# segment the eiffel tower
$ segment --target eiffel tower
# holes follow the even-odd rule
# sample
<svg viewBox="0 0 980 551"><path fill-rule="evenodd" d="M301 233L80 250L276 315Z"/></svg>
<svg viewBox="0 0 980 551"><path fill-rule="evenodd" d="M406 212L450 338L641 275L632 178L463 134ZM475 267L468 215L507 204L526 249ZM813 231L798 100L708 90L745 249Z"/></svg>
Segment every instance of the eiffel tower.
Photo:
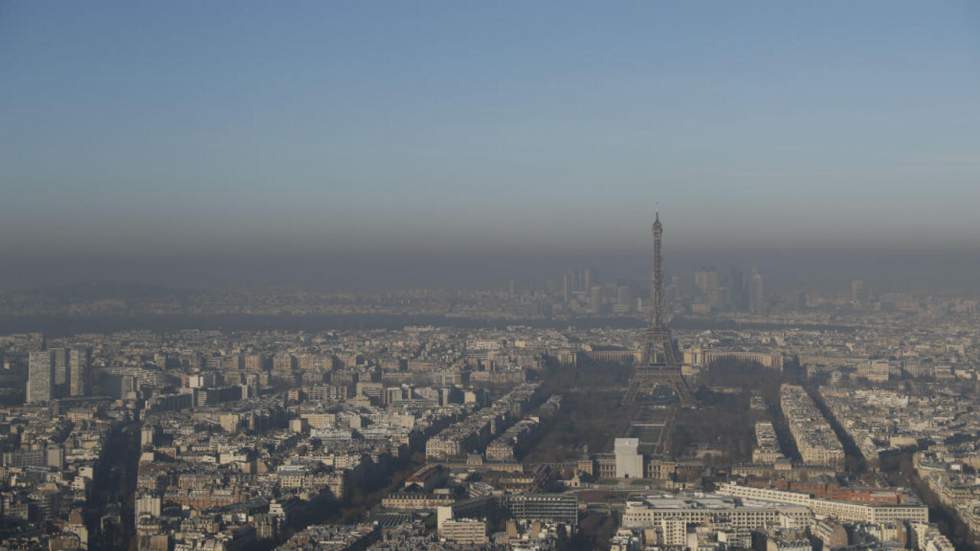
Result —
<svg viewBox="0 0 980 551"><path fill-rule="evenodd" d="M624 403L631 403L643 396L653 394L658 386L669 386L683 406L691 403L692 399L691 390L682 373L680 355L666 321L662 248L663 227L657 213L652 229L654 241L653 258L653 271L651 283L651 315L642 357L631 378L630 385L624 398Z"/></svg>

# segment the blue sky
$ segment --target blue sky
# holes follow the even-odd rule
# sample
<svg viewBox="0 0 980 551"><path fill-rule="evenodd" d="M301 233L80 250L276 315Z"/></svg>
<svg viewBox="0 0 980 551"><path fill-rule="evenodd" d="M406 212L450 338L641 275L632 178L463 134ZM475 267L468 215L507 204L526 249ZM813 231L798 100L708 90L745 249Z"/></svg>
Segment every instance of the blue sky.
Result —
<svg viewBox="0 0 980 551"><path fill-rule="evenodd" d="M980 8L967 2L280 2L52 2L0 1L0 252L167 255L277 251L589 251L646 247L649 220L659 203L675 247L879 247L976 246L980 229Z"/></svg>

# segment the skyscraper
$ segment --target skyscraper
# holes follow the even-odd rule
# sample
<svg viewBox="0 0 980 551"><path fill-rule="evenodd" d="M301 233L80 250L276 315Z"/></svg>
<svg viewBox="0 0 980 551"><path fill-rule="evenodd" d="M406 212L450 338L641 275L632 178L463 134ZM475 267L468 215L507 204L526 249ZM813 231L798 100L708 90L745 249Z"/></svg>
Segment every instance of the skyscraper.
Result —
<svg viewBox="0 0 980 551"><path fill-rule="evenodd" d="M603 291L602 287L598 285L595 285L590 288L590 309L593 314L598 314L602 312L603 298Z"/></svg>
<svg viewBox="0 0 980 551"><path fill-rule="evenodd" d="M87 348L71 348L69 355L69 381L68 390L69 395L75 397L87 395L89 386L88 382L91 357L91 351Z"/></svg>
<svg viewBox="0 0 980 551"><path fill-rule="evenodd" d="M732 265L729 271L727 285L729 297L729 302L732 309L736 311L743 311L747 308L748 304L745 281L742 272Z"/></svg>
<svg viewBox="0 0 980 551"><path fill-rule="evenodd" d="M850 283L850 288L851 302L858 304L863 303L866 297L865 286L863 280L852 280Z"/></svg>
<svg viewBox="0 0 980 551"><path fill-rule="evenodd" d="M695 272L695 284L704 303L712 308L717 308L721 302L721 284L720 275L714 268L705 268Z"/></svg>
<svg viewBox="0 0 980 551"><path fill-rule="evenodd" d="M622 311L627 312L632 310L634 301L632 291L630 287L625 285L621 285L617 287L617 304Z"/></svg>
<svg viewBox="0 0 980 551"><path fill-rule="evenodd" d="M749 305L751 313L761 313L765 311L764 279L757 269L754 270L750 280L749 299Z"/></svg>
<svg viewBox="0 0 980 551"><path fill-rule="evenodd" d="M53 357L54 367L54 380L52 392L53 397L61 397L67 393L68 379L68 349L64 348L53 348L49 350Z"/></svg>
<svg viewBox="0 0 980 551"><path fill-rule="evenodd" d="M28 377L26 403L38 403L50 401L54 396L54 355L50 350L34 351L29 354Z"/></svg>

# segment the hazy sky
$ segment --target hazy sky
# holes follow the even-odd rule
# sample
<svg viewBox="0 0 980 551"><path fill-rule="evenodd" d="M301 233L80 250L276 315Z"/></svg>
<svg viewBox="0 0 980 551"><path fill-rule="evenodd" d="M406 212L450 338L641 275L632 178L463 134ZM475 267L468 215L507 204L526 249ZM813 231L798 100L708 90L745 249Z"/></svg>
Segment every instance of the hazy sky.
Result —
<svg viewBox="0 0 980 551"><path fill-rule="evenodd" d="M980 235L980 7L972 2L831 1L811 2L388 2L52 1L0 1L0 254L52 258L67 251L75 255L201 255L302 254L307 251L503 252L632 250L648 246L650 218L660 202L672 248L777 247L977 247Z"/></svg>

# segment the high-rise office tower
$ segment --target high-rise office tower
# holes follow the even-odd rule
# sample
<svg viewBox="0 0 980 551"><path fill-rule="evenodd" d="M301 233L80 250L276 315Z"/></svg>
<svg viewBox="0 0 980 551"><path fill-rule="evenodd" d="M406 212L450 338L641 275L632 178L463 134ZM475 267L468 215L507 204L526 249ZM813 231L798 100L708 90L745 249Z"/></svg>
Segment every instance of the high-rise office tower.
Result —
<svg viewBox="0 0 980 551"><path fill-rule="evenodd" d="M603 298L601 286L596 285L591 287L590 292L590 309L592 313L597 314L601 313L602 307L602 298Z"/></svg>
<svg viewBox="0 0 980 551"><path fill-rule="evenodd" d="M720 275L715 269L703 269L695 272L695 285L699 292L704 303L713 308L718 307L721 302L721 284Z"/></svg>
<svg viewBox="0 0 980 551"><path fill-rule="evenodd" d="M864 280L852 280L850 283L850 288L851 302L859 304L865 301L866 295Z"/></svg>
<svg viewBox="0 0 980 551"><path fill-rule="evenodd" d="M699 270L695 271L695 285L699 291L705 294L720 286L720 280L718 272L712 269L704 268Z"/></svg>
<svg viewBox="0 0 980 551"><path fill-rule="evenodd" d="M591 292L591 290L595 284L594 278L595 279L593 271L591 268L586 268L583 273L583 287L586 292Z"/></svg>
<svg viewBox="0 0 980 551"><path fill-rule="evenodd" d="M625 285L621 285L617 287L617 303L623 310L628 312L632 309L634 300L631 288Z"/></svg>
<svg viewBox="0 0 980 551"><path fill-rule="evenodd" d="M747 308L748 304L745 281L742 272L733 266L729 270L727 285L730 305L734 311L743 311Z"/></svg>
<svg viewBox="0 0 980 551"><path fill-rule="evenodd" d="M754 270L750 280L749 299L749 305L751 313L761 313L765 311L764 278L757 270Z"/></svg>
<svg viewBox="0 0 980 551"><path fill-rule="evenodd" d="M68 388L68 375L69 351L65 348L53 348L49 350L53 356L54 368L54 378L53 397L60 397L66 395Z"/></svg>
<svg viewBox="0 0 980 551"><path fill-rule="evenodd" d="M563 302L566 304L570 302L572 290L574 279L574 274L570 273L565 273L562 280L562 294Z"/></svg>
<svg viewBox="0 0 980 551"><path fill-rule="evenodd" d="M809 306L809 298L807 292L802 290L797 293L796 306L797 310L806 310Z"/></svg>
<svg viewBox="0 0 980 551"><path fill-rule="evenodd" d="M89 371L91 360L91 351L87 348L71 348L69 355L68 392L70 396L75 397L86 396L89 390Z"/></svg>
<svg viewBox="0 0 980 551"><path fill-rule="evenodd" d="M29 357L27 390L26 403L38 403L50 401L54 396L54 355L48 350L30 352Z"/></svg>

